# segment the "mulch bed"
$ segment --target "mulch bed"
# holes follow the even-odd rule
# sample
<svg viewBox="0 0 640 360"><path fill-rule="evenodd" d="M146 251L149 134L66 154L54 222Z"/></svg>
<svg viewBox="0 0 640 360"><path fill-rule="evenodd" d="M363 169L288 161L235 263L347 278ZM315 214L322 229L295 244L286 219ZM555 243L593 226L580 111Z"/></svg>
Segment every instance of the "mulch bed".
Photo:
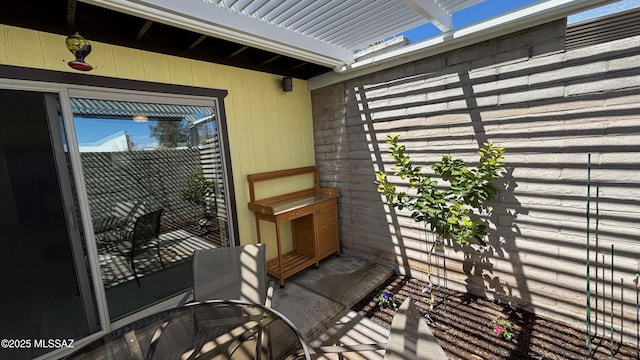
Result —
<svg viewBox="0 0 640 360"><path fill-rule="evenodd" d="M586 347L586 334L584 330L570 326L566 323L483 298L463 293L447 290L445 307L443 288L435 287L431 290L435 296L434 309L430 311L431 294L422 292L427 283L415 279L394 275L352 308L382 326L389 328L395 310L379 306L377 296L384 291L395 293L394 298L399 304L408 296L412 296L418 309L423 314L429 314L432 320L430 327L438 342L451 360L466 359L471 360L516 359L557 360L575 359L582 360L590 358ZM635 360L640 359L639 349L633 344L621 343L614 338L613 359L620 360L626 359ZM495 333L492 321L499 318L509 319L513 326L517 336L509 342ZM594 337L592 341L593 359L610 359L611 350L609 338Z"/></svg>

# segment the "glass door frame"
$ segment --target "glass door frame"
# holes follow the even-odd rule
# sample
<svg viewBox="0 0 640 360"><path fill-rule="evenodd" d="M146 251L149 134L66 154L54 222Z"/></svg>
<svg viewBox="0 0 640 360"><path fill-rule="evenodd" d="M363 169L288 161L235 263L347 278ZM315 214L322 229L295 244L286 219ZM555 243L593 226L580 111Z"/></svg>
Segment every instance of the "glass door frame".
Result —
<svg viewBox="0 0 640 360"><path fill-rule="evenodd" d="M79 347L100 337L112 330L160 310L175 306L182 297L180 295L142 310L136 313L114 322L110 322L105 290L102 283L98 253L90 214L85 182L70 101L70 97L86 97L100 99L190 105L209 106L214 107L219 123L222 163L224 170L224 190L227 195L226 207L229 220L229 241L232 246L238 245L235 197L231 165L225 112L223 99L228 93L223 90L211 89L108 78L33 69L18 69L12 66L0 65L0 89L19 90L56 94L59 98L73 176L78 196L79 209L85 238L87 255L101 330L82 339L76 339L75 347ZM69 353L74 349L58 349L41 356L36 359L47 359L58 358ZM72 244L74 250L83 244ZM100 82L110 86L101 87ZM99 85L84 85L90 82ZM59 82L62 78L66 82ZM151 91L156 89L160 92Z"/></svg>
<svg viewBox="0 0 640 360"><path fill-rule="evenodd" d="M91 324L95 323L95 319L97 300L94 304L94 294L91 289L87 271L92 272L91 268L87 269L84 265L84 252L82 246L82 239L79 220L75 215L77 209L74 208L74 193L79 196L77 187L75 181L70 179L70 175L75 178L75 174L69 174L67 166L71 159L65 159L65 144L68 148L68 132L64 114L59 112L57 107L56 99L61 106L62 100L59 94L44 91L43 96L45 101L45 105L49 121L49 129L54 161L57 171L58 179L68 231L71 243L74 265L78 279L78 284L81 301L83 305L89 326L91 332ZM64 135L66 139L62 138Z"/></svg>

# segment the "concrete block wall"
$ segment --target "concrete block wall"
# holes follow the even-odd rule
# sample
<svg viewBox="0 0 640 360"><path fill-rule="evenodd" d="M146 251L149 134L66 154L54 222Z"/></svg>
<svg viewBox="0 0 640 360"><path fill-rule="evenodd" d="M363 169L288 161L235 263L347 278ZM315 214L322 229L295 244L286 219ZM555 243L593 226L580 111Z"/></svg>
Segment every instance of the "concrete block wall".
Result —
<svg viewBox="0 0 640 360"><path fill-rule="evenodd" d="M635 342L637 288L632 281L640 266L640 36L569 51L564 50L565 20L555 22L313 91L312 96L316 158L322 185L340 188L339 213L341 243L344 251L396 266L398 272L426 280L430 272L435 283L435 266L428 263L427 251L434 238L420 223L415 223L406 212L393 210L376 191L375 171L394 172L385 139L388 134L399 134L413 160L426 171L446 153L477 164L477 149L487 140L506 148L507 172L490 214L484 214L491 229L488 249L448 247L445 253L449 288L482 295L567 321L578 327L585 327L587 274L587 162L591 158L590 182L589 267L593 331L609 334L609 300L613 297L616 335Z"/></svg>

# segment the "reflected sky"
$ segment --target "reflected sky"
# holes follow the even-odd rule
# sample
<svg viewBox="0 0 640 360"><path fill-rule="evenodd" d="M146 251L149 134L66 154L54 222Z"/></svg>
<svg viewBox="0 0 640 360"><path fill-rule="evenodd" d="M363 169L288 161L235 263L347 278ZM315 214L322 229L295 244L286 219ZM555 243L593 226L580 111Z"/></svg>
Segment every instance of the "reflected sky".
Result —
<svg viewBox="0 0 640 360"><path fill-rule="evenodd" d="M156 148L159 141L150 135L150 125L154 125L158 122L150 118L147 122L135 122L129 119L108 119L90 118L74 117L77 137L80 146L94 145L112 136L116 136L121 132L129 136L130 140L134 143L136 148Z"/></svg>

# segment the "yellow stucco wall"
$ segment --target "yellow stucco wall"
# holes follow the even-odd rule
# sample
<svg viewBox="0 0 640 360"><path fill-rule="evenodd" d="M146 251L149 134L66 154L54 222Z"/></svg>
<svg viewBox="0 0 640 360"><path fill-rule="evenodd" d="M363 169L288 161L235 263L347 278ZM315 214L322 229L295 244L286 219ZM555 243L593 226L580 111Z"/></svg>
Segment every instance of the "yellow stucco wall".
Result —
<svg viewBox="0 0 640 360"><path fill-rule="evenodd" d="M256 242L254 216L247 208L249 195L246 175L258 172L313 165L314 155L310 93L304 80L294 79L294 91L289 93L281 92L281 76L121 47L92 41L92 52L85 60L95 68L87 76L99 75L113 77L229 90L225 102L231 156L237 204L240 242L244 244ZM65 64L74 58L64 45L64 36L8 26L0 24L0 64L61 71L76 72ZM262 196L281 193L293 187L301 187L301 180L295 179L283 184L267 184L259 190ZM268 246L267 258L275 257L275 246ZM290 232L285 231L286 247L290 247Z"/></svg>

